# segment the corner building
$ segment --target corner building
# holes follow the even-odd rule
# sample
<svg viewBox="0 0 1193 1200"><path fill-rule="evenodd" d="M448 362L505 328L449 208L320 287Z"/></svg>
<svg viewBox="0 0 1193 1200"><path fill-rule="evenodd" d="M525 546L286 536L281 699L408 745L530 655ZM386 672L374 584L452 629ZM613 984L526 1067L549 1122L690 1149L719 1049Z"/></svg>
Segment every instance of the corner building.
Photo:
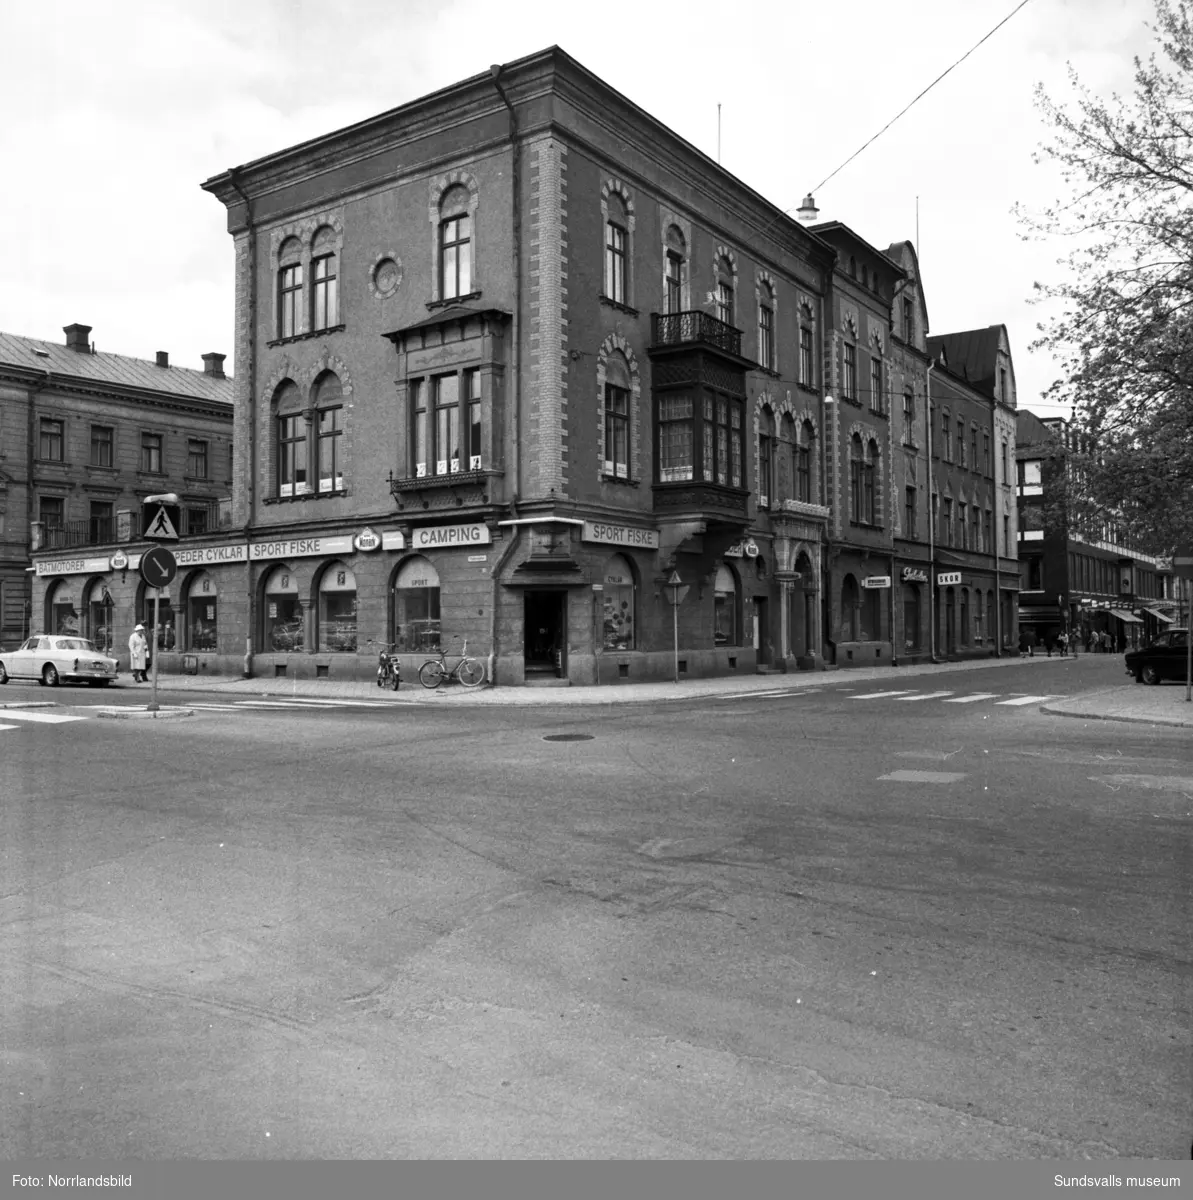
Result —
<svg viewBox="0 0 1193 1200"><path fill-rule="evenodd" d="M351 127L223 173L203 185L226 206L236 257L235 462L232 533L180 552L183 568L216 576L220 595L240 596L221 610L220 653L204 669L250 671L353 677L380 641L395 644L408 674L436 647L484 656L496 683L585 683L670 677L676 662L668 581L677 572L685 592L678 608L678 671L688 676L814 666L825 658L822 580L828 525L823 347L833 249L554 47Z"/></svg>

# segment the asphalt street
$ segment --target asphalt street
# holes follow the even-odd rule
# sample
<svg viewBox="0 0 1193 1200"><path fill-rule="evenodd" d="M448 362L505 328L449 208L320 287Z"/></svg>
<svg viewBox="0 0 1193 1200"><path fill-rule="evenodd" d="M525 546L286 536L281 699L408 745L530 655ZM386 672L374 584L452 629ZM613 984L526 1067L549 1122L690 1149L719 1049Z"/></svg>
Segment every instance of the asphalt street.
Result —
<svg viewBox="0 0 1193 1200"><path fill-rule="evenodd" d="M1193 1082L1190 1054L1193 762L1187 729L1066 720L1040 711L1046 699L1119 680L1121 661L1092 659L951 674L946 683L854 681L839 671L811 689L598 709L401 707L381 703L183 697L194 717L155 722L100 720L99 710L146 696L10 685L2 699L54 704L0 712L0 1016L0 1154L10 1158L1180 1158L1189 1152Z"/></svg>

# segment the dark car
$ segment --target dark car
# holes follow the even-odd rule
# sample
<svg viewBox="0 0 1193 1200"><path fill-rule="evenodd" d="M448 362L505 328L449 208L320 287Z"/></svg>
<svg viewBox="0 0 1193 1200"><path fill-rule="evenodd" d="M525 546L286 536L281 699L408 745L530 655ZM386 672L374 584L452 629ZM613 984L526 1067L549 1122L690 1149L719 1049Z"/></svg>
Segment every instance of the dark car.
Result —
<svg viewBox="0 0 1193 1200"><path fill-rule="evenodd" d="M1187 671L1188 631L1182 628L1174 628L1161 633L1146 646L1126 653L1125 664L1127 672L1135 677L1136 681L1154 685L1165 679L1185 680Z"/></svg>

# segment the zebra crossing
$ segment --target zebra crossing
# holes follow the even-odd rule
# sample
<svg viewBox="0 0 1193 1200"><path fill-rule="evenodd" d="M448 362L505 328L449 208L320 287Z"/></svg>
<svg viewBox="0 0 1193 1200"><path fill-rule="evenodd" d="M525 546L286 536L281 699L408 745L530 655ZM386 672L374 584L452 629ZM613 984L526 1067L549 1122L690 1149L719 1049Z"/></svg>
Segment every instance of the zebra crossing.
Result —
<svg viewBox="0 0 1193 1200"><path fill-rule="evenodd" d="M1001 693L978 692L959 695L951 690L941 690L922 692L911 689L884 689L879 691L856 694L846 693L852 701L891 700L898 702L922 702L934 700L949 704L968 704L988 702L1001 707L1023 707L1059 698L1057 694L1035 694L1009 693L1006 698L1000 699ZM834 689L844 693L846 689Z"/></svg>

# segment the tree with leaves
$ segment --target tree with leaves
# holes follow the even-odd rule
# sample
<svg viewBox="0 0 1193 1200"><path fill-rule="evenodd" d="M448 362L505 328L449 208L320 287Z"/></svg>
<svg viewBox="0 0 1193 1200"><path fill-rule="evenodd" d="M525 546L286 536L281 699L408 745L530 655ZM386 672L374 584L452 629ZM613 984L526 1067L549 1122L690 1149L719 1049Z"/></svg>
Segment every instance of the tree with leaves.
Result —
<svg viewBox="0 0 1193 1200"><path fill-rule="evenodd" d="M1031 347L1051 350L1062 364L1062 376L1046 393L1050 400L1072 405L1072 440L1057 450L1067 458L1069 486L1059 499L1070 528L1091 537L1107 526L1117 526L1140 549L1167 555L1181 542L1193 542L1193 29L1186 3L1156 0L1154 30L1161 54L1135 60L1134 92L1127 100L1094 98L1070 68L1074 102L1071 108L1055 103L1038 86L1035 101L1053 132L1036 159L1057 163L1072 197L1034 218L1018 211L1030 237L1070 237L1078 246L1061 264L1066 270L1061 282L1035 284L1038 298L1059 302L1059 313L1040 325L1041 336Z"/></svg>

